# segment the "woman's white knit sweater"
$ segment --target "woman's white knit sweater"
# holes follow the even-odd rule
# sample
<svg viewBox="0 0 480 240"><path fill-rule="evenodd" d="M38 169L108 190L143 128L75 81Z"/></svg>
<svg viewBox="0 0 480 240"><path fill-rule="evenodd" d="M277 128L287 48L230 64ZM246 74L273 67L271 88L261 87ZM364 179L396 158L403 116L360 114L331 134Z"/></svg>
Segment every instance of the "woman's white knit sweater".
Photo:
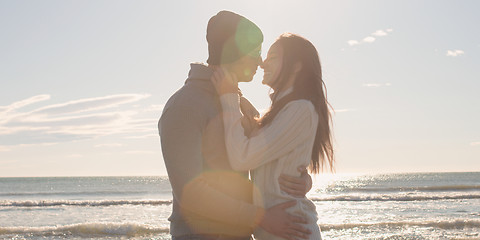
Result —
<svg viewBox="0 0 480 240"><path fill-rule="evenodd" d="M312 231L309 239L321 239L320 233L317 223L317 215L314 204L307 198L296 198L287 194L280 189L278 179L281 173L293 176L301 176L297 169L300 166L309 166L318 122L318 116L312 103L307 100L295 100L290 102L276 115L271 123L261 128L250 137L246 137L241 122L242 115L239 109L239 95L233 94L225 94L220 97L224 113L225 140L230 163L233 169L240 171L251 170L252 180L256 188L253 195L254 204L267 209L280 203L296 200L297 204L286 211L290 213L306 218L309 224L303 225ZM259 227L254 233L256 240L273 240L282 239L270 234Z"/></svg>

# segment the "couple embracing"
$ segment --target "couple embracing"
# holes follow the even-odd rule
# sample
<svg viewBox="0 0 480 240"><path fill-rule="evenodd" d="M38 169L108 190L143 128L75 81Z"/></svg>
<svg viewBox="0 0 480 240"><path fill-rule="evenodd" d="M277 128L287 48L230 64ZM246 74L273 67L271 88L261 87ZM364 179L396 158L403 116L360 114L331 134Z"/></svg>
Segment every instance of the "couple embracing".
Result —
<svg viewBox="0 0 480 240"><path fill-rule="evenodd" d="M165 106L158 125L163 155L173 193L173 210L169 219L172 240L250 240L253 234L256 240L297 239L321 239L315 206L305 195L311 188L312 180L306 169L307 165L311 173L316 173L325 168L333 169L334 155L331 141L330 116L318 53L312 43L300 36L293 34L282 34L269 49L266 60L261 60L262 31L253 22L233 12L222 11L208 20L207 37L209 56L206 64L191 64L191 69L184 86L171 97ZM264 69L263 83L273 88L271 107L262 117L238 89L238 82L251 82L259 65Z"/></svg>

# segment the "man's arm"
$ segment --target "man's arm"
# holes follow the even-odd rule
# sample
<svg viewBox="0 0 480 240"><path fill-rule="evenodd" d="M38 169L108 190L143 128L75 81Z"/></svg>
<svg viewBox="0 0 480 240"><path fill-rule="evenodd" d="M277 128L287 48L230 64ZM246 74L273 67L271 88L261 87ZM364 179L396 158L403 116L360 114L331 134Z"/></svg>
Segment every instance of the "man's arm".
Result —
<svg viewBox="0 0 480 240"><path fill-rule="evenodd" d="M281 174L278 180L280 185L281 190L292 196L297 197L305 197L305 195L311 190L313 183L312 185L312 180L311 175L309 175L306 168L302 166L298 168L298 171L302 173L300 177L295 177L284 174Z"/></svg>

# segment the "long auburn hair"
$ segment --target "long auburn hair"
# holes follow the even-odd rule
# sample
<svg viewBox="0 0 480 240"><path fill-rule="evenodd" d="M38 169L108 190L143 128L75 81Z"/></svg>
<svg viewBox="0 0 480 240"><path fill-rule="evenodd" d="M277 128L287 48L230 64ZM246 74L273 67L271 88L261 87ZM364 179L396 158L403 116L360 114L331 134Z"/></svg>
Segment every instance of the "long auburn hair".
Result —
<svg viewBox="0 0 480 240"><path fill-rule="evenodd" d="M321 66L317 50L311 42L304 38L298 35L289 33L283 33L276 41L273 45L279 45L283 50L283 59L282 68L278 78L273 84L272 88L276 89L272 96L272 104L268 111L259 121L261 127L265 126L272 122L275 117L285 105L294 100L303 99L311 101L314 106L316 111L319 116L317 129L313 147L309 169L313 173L318 173L322 170L325 170L327 163L331 172L334 172L334 153L332 144L331 119L331 114L329 110L330 105L327 100L326 93L326 86L322 78L322 73ZM276 96L280 90L287 90L282 88L293 73L295 63L301 63L302 66L294 81L293 92L277 101Z"/></svg>

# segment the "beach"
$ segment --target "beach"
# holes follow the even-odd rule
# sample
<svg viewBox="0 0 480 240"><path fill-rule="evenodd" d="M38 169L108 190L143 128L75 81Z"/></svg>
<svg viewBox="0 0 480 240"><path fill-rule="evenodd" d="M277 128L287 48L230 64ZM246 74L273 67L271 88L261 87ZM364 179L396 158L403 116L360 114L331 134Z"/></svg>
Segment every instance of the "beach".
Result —
<svg viewBox="0 0 480 240"><path fill-rule="evenodd" d="M350 174L320 175L315 178L315 185L307 196L315 203L319 219L318 222L324 239L480 239L480 172L470 173L407 173L385 174ZM37 178L0 178L0 239L170 239L168 217L171 212L171 188L167 177L41 177Z"/></svg>

